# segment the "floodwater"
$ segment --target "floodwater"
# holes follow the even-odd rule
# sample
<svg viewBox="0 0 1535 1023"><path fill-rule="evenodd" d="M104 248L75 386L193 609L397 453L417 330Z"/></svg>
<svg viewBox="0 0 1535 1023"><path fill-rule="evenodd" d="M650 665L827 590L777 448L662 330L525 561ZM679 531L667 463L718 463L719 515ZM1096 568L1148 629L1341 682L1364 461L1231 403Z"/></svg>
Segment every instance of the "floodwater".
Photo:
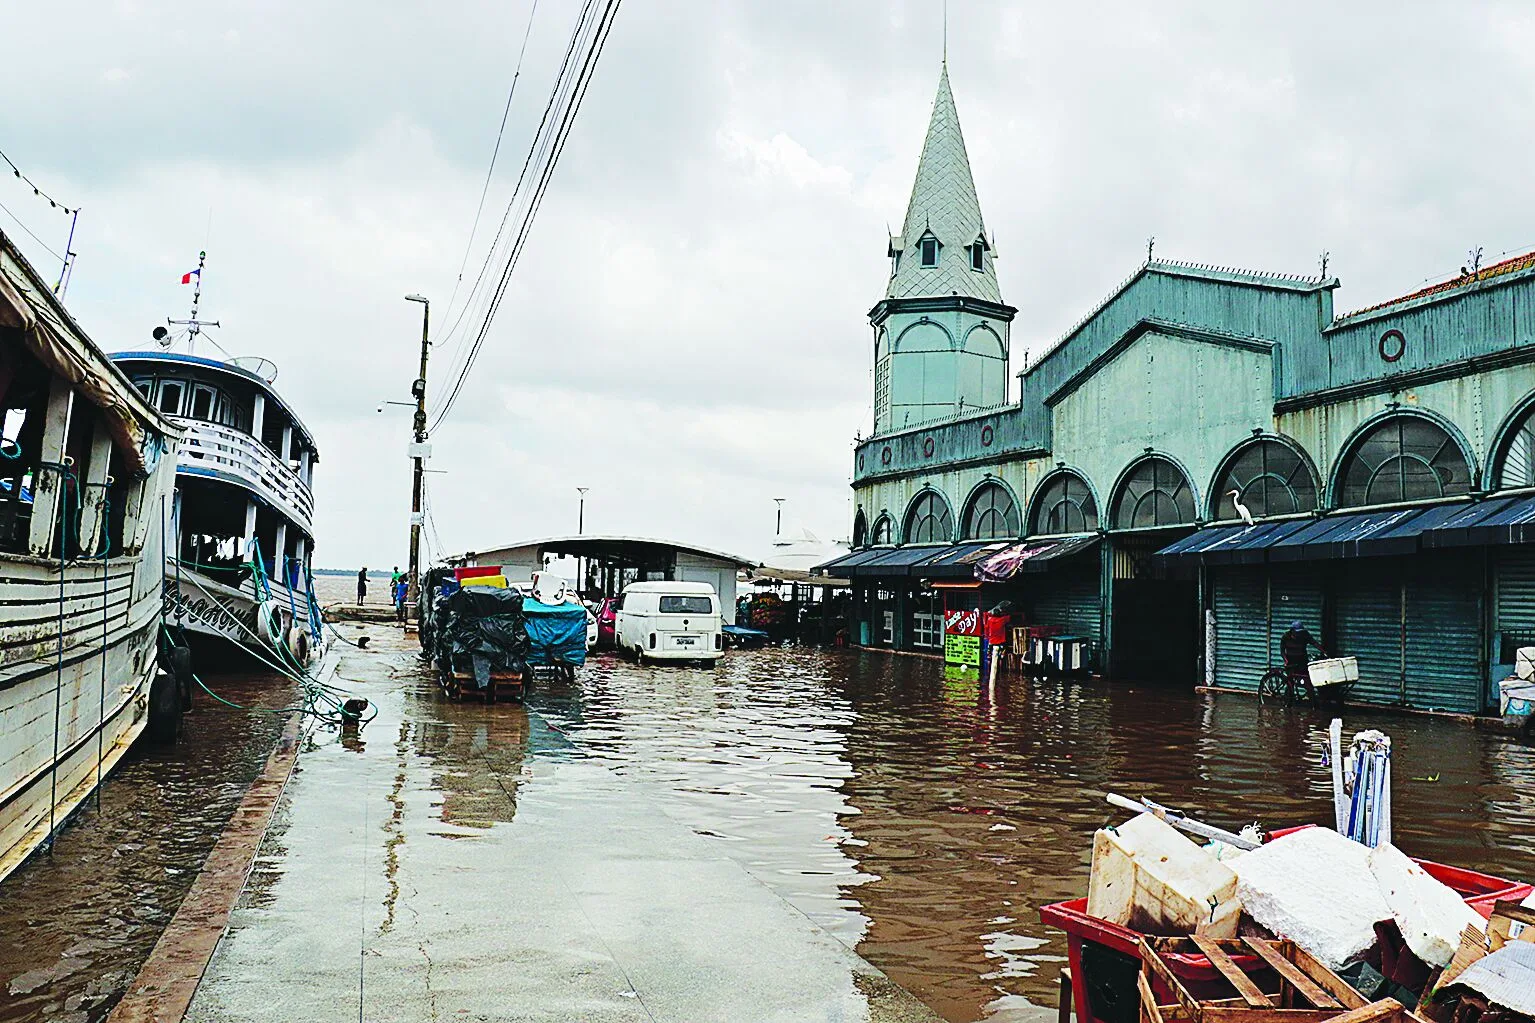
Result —
<svg viewBox="0 0 1535 1023"><path fill-rule="evenodd" d="M1003 682L994 687L947 675L933 660L873 653L784 649L730 654L717 669L643 668L605 654L594 659L574 685L543 684L522 707L494 708L507 727L486 729L487 707L448 704L403 653L392 655L400 722L362 739L388 753L389 775L429 789L414 795L380 783L373 820L378 868L369 919L393 920L399 892L392 866L401 812L411 799L430 806L454 832L528 827L515 806L560 775L528 767L549 752L604 768L721 849L766 886L950 1021L1007 1020L1054 1001L1065 941L1037 919L1040 905L1084 894L1092 831L1122 814L1103 803L1105 792L1151 797L1233 829L1255 818L1271 828L1331 818L1330 782L1319 756L1326 718L1245 699L1122 685ZM0 1020L99 1020L142 961L276 735L272 716L214 708L204 699L191 720L190 741L173 751L142 751L106 785L102 816L88 810L64 834L53 859L36 858L0 889ZM1397 841L1409 854L1535 881L1535 751L1449 720L1349 711L1347 727L1382 727L1395 741ZM217 689L237 702L284 703L285 687L248 678L218 680ZM287 869L278 856L258 866L246 903L276 896ZM562 799L578 815L579 792Z"/></svg>
<svg viewBox="0 0 1535 1023"><path fill-rule="evenodd" d="M140 742L102 787L100 809L90 799L60 832L52 855L37 854L0 885L0 1022L101 1020L122 994L185 896L223 827L267 759L284 719L266 711L228 709L199 691L186 717L184 740L170 748ZM205 681L223 697L244 707L273 709L287 705L292 695L288 684L263 673L205 675Z"/></svg>

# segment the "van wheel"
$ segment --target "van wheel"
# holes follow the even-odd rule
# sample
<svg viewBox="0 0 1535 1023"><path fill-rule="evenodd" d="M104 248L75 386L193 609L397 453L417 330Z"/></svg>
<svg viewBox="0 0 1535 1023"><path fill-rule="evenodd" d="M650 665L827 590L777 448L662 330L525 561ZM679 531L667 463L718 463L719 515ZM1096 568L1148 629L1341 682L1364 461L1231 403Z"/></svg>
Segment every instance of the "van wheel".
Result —
<svg viewBox="0 0 1535 1023"><path fill-rule="evenodd" d="M635 659L637 665L642 666L645 664L645 657L643 647L637 644L635 648Z"/></svg>

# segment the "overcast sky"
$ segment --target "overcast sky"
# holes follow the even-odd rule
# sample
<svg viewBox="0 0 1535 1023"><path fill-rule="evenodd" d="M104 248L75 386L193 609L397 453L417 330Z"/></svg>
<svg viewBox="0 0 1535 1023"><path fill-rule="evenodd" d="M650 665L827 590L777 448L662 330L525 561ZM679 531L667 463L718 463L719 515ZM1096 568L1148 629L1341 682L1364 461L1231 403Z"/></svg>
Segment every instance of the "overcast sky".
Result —
<svg viewBox="0 0 1535 1023"><path fill-rule="evenodd" d="M902 217L940 69L941 3L752 1L625 2L548 198L471 382L433 444L435 530L449 551L576 529L576 486L588 486L587 530L664 536L761 556L772 535L774 497L786 497L788 517L828 538L848 535L851 441L872 418L867 311L884 291L886 230ZM191 292L177 281L208 248L204 313L226 324L215 335L232 354L264 354L282 367L278 387L317 435L318 566L403 563L409 519L408 412L375 413L381 399L407 400L417 352L420 310L400 297L418 291L435 300L434 397L454 355L449 304L529 11L529 1L67 0L8 6L0 52L9 101L0 113L0 148L61 201L82 206L69 305L104 349L142 348L155 324L186 314ZM1015 306L1015 371L1135 269L1152 234L1161 257L1306 275L1328 249L1342 312L1452 273L1478 245L1487 255L1535 248L1535 209L1525 200L1535 89L1535 9L1525 4L1006 4L952 1L947 36L951 78L987 225L997 238L1003 298ZM470 276L512 188L579 4L540 0ZM68 224L16 180L0 177L0 203L60 252ZM55 260L1 211L0 226L50 275Z"/></svg>

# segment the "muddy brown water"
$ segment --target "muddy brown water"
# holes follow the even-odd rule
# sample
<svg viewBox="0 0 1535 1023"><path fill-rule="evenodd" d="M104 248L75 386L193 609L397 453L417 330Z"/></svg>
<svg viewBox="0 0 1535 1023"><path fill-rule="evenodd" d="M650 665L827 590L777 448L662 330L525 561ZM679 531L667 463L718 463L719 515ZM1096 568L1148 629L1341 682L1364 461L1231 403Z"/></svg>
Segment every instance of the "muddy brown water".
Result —
<svg viewBox="0 0 1535 1023"><path fill-rule="evenodd" d="M869 653L788 649L731 654L716 670L638 667L607 655L593 660L575 685L548 684L531 693L526 710L507 708L509 728L473 731L474 751L458 750L450 736L485 708L447 704L423 677L410 685L410 727L372 737L440 769L444 814L483 827L509 826L469 798L465 773L548 755L590 757L662 798L667 812L716 842L767 885L952 1021L1005 1020L1030 1003L1053 1004L1065 941L1038 921L1038 906L1084 893L1092 831L1118 814L1102 802L1107 790L1149 796L1232 828L1255 819L1270 827L1328 819L1331 782L1318 756L1326 719L1245 699L1125 685L1005 682L993 688L951 677L932 660ZM52 859L36 857L0 889L0 1020L100 1020L143 960L271 745L278 726L270 715L237 712L202 701L185 744L172 751L142 750L106 785L101 815L89 809L66 830ZM1397 839L1410 854L1535 881L1535 751L1452 721L1350 710L1347 725L1387 729L1395 743ZM215 688L237 702L284 703L286 686L248 676L219 678ZM388 912L387 855L383 855L377 911ZM386 854L390 837L386 806L378 842Z"/></svg>

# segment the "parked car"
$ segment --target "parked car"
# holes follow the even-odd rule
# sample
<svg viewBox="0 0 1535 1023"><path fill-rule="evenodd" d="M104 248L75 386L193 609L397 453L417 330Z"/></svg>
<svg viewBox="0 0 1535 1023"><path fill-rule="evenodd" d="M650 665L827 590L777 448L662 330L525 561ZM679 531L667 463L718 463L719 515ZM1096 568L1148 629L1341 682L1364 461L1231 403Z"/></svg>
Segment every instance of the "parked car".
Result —
<svg viewBox="0 0 1535 1023"><path fill-rule="evenodd" d="M616 609L617 645L642 663L648 660L701 660L715 662L723 655L722 622L717 594L711 584L699 582L654 581L630 583L623 591Z"/></svg>
<svg viewBox="0 0 1535 1023"><path fill-rule="evenodd" d="M597 648L614 648L618 646L616 634L616 621L619 598L611 597L602 600L596 612L597 624L597 633L596 644Z"/></svg>

